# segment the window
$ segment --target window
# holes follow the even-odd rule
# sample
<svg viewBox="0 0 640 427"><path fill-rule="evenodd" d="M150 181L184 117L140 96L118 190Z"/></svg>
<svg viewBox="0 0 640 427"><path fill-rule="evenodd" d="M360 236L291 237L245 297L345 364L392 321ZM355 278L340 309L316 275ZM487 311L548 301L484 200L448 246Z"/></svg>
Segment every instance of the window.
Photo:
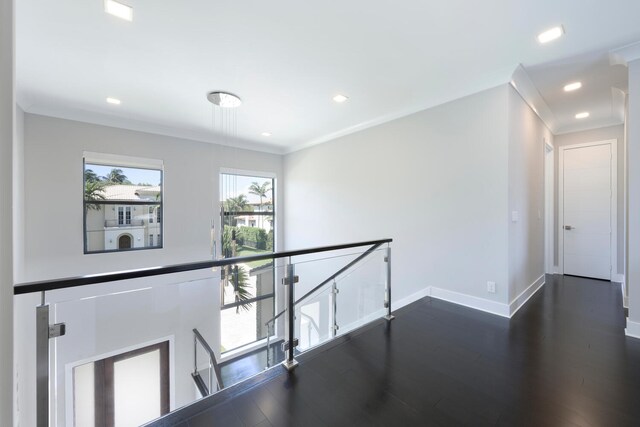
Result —
<svg viewBox="0 0 640 427"><path fill-rule="evenodd" d="M160 220L163 208L162 199L163 174L162 163L158 161L92 153L85 153L84 166L84 252L89 253L143 249L161 246L159 237L154 245L153 239L146 240L146 236L163 234Z"/></svg>
<svg viewBox="0 0 640 427"><path fill-rule="evenodd" d="M274 235L275 213L273 207L273 197L274 179L265 177L223 173L220 177L220 188L222 212L221 226L222 255L227 258L274 252ZM229 266L222 270L221 293L222 297L221 312L221 352L225 352L245 346L267 337L268 331L264 323L273 317L275 307L274 272L272 259Z"/></svg>
<svg viewBox="0 0 640 427"><path fill-rule="evenodd" d="M154 246L154 236L155 235L151 234L149 236L149 246Z"/></svg>
<svg viewBox="0 0 640 427"><path fill-rule="evenodd" d="M118 208L118 225L131 225L131 209L130 205L125 207L121 206L119 207Z"/></svg>

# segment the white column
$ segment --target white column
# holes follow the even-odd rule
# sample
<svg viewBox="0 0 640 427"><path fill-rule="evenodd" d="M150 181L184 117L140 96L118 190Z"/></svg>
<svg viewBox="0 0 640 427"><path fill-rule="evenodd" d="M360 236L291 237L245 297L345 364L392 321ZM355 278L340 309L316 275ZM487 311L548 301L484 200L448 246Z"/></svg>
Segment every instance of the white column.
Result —
<svg viewBox="0 0 640 427"><path fill-rule="evenodd" d="M628 275L626 279L629 296L629 317L627 321L627 335L634 336L640 338L640 58L628 63L629 69L629 100L627 124L628 134L627 145L628 176Z"/></svg>
<svg viewBox="0 0 640 427"><path fill-rule="evenodd" d="M13 146L15 127L14 30L14 0L0 0L0 426L11 426L13 422L13 308L13 263L12 259L13 249L12 226L12 176Z"/></svg>

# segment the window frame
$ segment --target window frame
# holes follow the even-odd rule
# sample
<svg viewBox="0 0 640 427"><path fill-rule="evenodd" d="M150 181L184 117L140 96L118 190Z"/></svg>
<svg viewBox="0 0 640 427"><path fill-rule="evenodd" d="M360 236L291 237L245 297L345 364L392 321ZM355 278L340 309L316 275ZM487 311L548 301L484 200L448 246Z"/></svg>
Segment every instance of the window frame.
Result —
<svg viewBox="0 0 640 427"><path fill-rule="evenodd" d="M160 192L161 196L159 201L144 201L134 200L126 201L118 200L91 202L89 204L97 204L107 206L112 206L117 209L118 206L147 206L151 205L156 206L156 214L159 218L163 218L164 200L164 166L162 162L158 167L144 166L140 163L128 162L126 156L116 156L113 160L103 161L93 161L87 162L87 157L96 154L84 152L82 163L82 191L83 219L82 223L83 229L83 255L89 255L111 253L116 253L148 250L163 249L163 245L164 239L159 239L159 244L155 246L135 247L124 249L116 249L88 250L87 219L88 210L86 206L87 202L85 195L86 178L85 173L87 164L94 164L111 167L121 167L157 171L160 173ZM165 234L164 224L157 220L157 224L161 236ZM131 220L133 220L133 208L131 211ZM119 220L116 213L116 222L120 221ZM113 156L104 155L109 157Z"/></svg>
<svg viewBox="0 0 640 427"><path fill-rule="evenodd" d="M275 173L260 171L255 171L221 168L218 175L219 179L220 227L216 237L220 243L220 256L224 258L224 252L223 241L225 222L225 216L224 203L222 191L222 175L232 175L245 177L271 180L271 190L272 194L270 207L272 211L259 211L258 215L272 217L271 228L273 232L273 246L271 253L276 252L277 226L276 216L277 214L276 191L277 177ZM272 293L256 296L244 302L232 302L225 304L224 299L224 284L221 280L220 287L220 311L229 309L233 309L249 304L256 304L263 300L271 298L272 300L273 313L277 313L278 303L278 297L276 277L276 265L275 260L272 265L273 285ZM263 337L252 341L234 348L222 350L222 342L219 342L221 354L221 360L230 360L252 351L263 342L266 342L267 337ZM222 321L219 326L222 328ZM256 326L258 321L256 316ZM256 214L255 210L252 214Z"/></svg>

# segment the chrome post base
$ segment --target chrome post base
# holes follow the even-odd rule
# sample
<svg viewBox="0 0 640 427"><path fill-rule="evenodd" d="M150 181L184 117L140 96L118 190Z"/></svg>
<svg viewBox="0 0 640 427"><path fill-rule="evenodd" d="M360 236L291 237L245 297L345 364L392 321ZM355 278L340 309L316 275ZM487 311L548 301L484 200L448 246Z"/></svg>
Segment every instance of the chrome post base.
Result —
<svg viewBox="0 0 640 427"><path fill-rule="evenodd" d="M386 321L390 321L396 318L394 317L396 316L391 315L388 315L384 316L384 319L388 320Z"/></svg>
<svg viewBox="0 0 640 427"><path fill-rule="evenodd" d="M282 364L289 372L293 371L298 365L298 362L294 359L290 361L288 360L283 361Z"/></svg>

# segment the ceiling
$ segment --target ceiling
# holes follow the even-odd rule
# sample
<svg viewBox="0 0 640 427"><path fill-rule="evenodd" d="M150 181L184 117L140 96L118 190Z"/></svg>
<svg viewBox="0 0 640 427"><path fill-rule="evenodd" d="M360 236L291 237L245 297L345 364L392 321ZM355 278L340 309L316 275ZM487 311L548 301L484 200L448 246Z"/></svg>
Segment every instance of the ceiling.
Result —
<svg viewBox="0 0 640 427"><path fill-rule="evenodd" d="M571 57L526 68L526 71L552 114L551 118L543 117L556 134L566 133L606 126L624 124L625 95L628 91L628 71L625 65L611 63L609 51L601 51ZM563 88L568 84L577 81L582 82L582 88L571 92L565 92ZM576 119L575 115L581 112L589 112L589 117L585 119Z"/></svg>
<svg viewBox="0 0 640 427"><path fill-rule="evenodd" d="M405 0L392 2L363 0L312 2L285 0L195 0L189 1L121 0L134 8L134 22L127 22L104 13L103 0L20 0L16 6L16 66L18 101L25 111L218 143L206 94L215 89L236 93L244 100L237 112L237 139L225 143L274 152L289 152L504 83L520 62L536 76L536 66L595 51L603 51L640 40L640 3L636 0L533 0L441 1ZM547 45L539 45L535 35L557 24L563 24L567 35ZM339 92L350 97L344 104L335 104L331 98ZM119 107L105 103L106 96L121 99ZM546 99L554 105L553 95L542 88Z"/></svg>

